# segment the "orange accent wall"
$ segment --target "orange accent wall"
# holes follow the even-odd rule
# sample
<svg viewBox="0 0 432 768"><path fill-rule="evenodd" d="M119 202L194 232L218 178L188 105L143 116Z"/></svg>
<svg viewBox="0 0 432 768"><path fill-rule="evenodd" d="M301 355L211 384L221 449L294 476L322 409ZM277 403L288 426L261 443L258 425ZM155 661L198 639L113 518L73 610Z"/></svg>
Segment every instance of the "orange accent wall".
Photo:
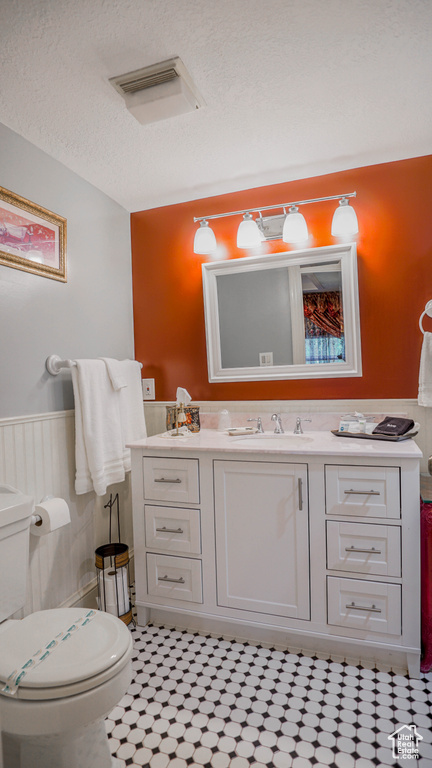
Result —
<svg viewBox="0 0 432 768"><path fill-rule="evenodd" d="M131 215L135 349L136 358L143 363L143 376L156 378L156 400L174 400L177 386L185 386L195 400L250 400L368 398L413 398L417 396L419 360L422 338L417 321L432 293L432 155L408 160L365 167L327 175L253 189L135 213ZM207 368L201 266L207 257L193 255L193 241L196 228L193 217L276 204L286 201L336 195L354 190L358 192L354 203L359 222L360 233L357 241L363 376L350 378L209 384ZM308 205L304 212L312 238L311 247L325 246L335 241L329 233L335 201ZM212 225L218 241L231 259L248 254L236 248L237 218L214 220ZM289 250L281 240L265 244L269 253ZM432 320L425 318L425 327L432 331Z"/></svg>

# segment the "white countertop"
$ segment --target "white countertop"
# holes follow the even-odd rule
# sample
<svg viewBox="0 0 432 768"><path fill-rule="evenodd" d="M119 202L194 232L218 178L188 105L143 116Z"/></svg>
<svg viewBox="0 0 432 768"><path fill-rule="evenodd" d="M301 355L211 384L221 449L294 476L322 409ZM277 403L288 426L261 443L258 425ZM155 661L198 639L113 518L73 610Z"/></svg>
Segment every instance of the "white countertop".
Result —
<svg viewBox="0 0 432 768"><path fill-rule="evenodd" d="M270 433L241 436L232 436L215 430L203 429L191 436L178 438L158 436L146 438L127 445L133 449L148 449L165 451L194 452L224 452L296 455L317 455L350 456L378 458L421 458L423 454L413 439L395 442L362 438L349 438L336 436L329 431L305 431L304 435L299 436L289 433L278 435Z"/></svg>

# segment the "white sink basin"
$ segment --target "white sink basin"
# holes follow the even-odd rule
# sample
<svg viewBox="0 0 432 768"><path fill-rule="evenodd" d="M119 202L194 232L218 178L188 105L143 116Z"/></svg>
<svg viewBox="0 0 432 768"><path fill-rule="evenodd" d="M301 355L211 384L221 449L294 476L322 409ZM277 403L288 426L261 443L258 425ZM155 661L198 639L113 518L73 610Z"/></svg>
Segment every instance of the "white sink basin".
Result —
<svg viewBox="0 0 432 768"><path fill-rule="evenodd" d="M313 442L313 437L303 434L298 435L291 433L285 433L279 434L269 432L271 433L258 433L251 435L239 436L235 438L235 440L250 443L254 443L260 441L274 441L279 443L284 446L291 447L296 445L298 446Z"/></svg>

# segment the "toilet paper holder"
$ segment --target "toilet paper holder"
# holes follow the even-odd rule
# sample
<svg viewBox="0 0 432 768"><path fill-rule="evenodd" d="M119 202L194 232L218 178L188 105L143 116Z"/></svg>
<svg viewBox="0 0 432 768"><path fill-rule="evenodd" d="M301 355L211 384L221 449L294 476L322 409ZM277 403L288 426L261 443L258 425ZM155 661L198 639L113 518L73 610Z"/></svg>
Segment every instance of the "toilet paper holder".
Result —
<svg viewBox="0 0 432 768"><path fill-rule="evenodd" d="M134 622L130 598L129 549L127 545L120 543L112 543L98 547L95 551L95 563L97 574L98 602L98 609L116 615L127 625Z"/></svg>
<svg viewBox="0 0 432 768"><path fill-rule="evenodd" d="M34 513L31 517L30 523L39 527L42 525L42 519L41 515ZM47 495L42 498L40 503L44 503L44 502L53 498L55 498L51 495Z"/></svg>
<svg viewBox="0 0 432 768"><path fill-rule="evenodd" d="M104 507L109 509L109 543L98 547L95 551L95 563L97 575L98 605L99 610L105 611L117 616L127 625L132 622L135 626L130 598L129 547L125 544L121 543L119 503L119 495L110 494L110 499ZM116 506L117 520L118 543L112 543L112 515L114 506Z"/></svg>
<svg viewBox="0 0 432 768"><path fill-rule="evenodd" d="M35 507L30 519L30 532L37 537L43 536L71 523L71 519L69 507L65 499L50 495L43 498Z"/></svg>

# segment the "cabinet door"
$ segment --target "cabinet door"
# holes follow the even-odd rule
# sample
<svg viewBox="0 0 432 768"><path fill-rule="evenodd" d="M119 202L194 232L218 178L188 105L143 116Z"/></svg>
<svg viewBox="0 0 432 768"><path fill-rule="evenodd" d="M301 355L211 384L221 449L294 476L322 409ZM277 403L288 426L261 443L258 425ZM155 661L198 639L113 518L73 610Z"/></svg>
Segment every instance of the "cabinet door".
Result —
<svg viewBox="0 0 432 768"><path fill-rule="evenodd" d="M215 496L218 605L272 615L306 619L310 619L307 469L307 465L264 462L215 461Z"/></svg>

